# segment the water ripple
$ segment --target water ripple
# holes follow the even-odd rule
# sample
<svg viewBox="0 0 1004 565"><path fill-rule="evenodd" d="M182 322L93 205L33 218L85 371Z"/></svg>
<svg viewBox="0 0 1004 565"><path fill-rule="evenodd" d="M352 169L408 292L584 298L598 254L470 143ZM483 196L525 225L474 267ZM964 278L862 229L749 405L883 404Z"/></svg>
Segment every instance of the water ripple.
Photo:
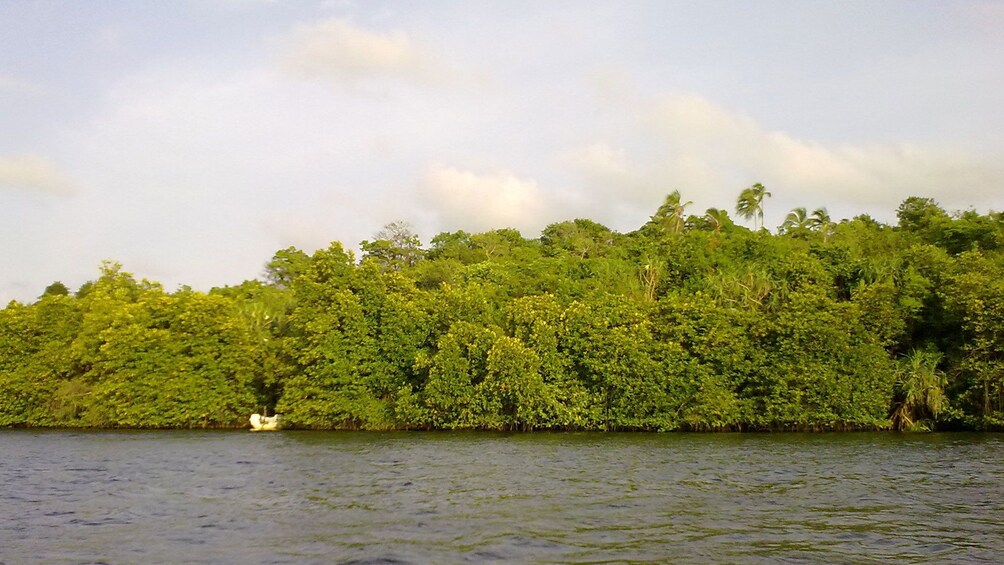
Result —
<svg viewBox="0 0 1004 565"><path fill-rule="evenodd" d="M755 563L998 562L1004 550L1004 440L995 435L796 434L726 435L393 433L54 432L0 431L0 501L10 519L0 522L0 562L76 562L467 563L738 562Z"/></svg>

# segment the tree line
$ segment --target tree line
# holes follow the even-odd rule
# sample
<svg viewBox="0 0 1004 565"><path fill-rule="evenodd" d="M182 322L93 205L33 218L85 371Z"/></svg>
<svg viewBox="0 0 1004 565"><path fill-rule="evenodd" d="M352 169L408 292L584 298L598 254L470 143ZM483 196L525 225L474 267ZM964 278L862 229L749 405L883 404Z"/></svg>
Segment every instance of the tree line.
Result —
<svg viewBox="0 0 1004 565"><path fill-rule="evenodd" d="M1004 218L1001 213L947 212L930 198L910 197L899 206L895 226L863 216L833 222L824 209L796 208L774 234L763 228L763 208L771 193L758 183L741 192L734 211L754 228L738 226L724 209L690 214L679 192L670 193L649 221L631 233L619 233L586 218L550 224L534 239L511 229L439 233L426 247L405 223L391 223L360 246L360 259L337 242L310 254L292 247L275 252L261 278L201 293L186 287L168 293L156 282L138 280L113 261L102 264L99 276L73 292L57 281L33 303L10 302L0 315L0 426L173 428L244 426L250 412L280 411L291 426L319 429L689 430L1004 429Z"/></svg>

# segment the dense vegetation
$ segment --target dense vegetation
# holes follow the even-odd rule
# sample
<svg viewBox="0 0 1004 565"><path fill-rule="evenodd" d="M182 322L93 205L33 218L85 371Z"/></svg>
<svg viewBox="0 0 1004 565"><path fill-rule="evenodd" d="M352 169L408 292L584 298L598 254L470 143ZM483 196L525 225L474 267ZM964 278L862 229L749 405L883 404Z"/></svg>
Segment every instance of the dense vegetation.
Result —
<svg viewBox="0 0 1004 565"><path fill-rule="evenodd" d="M243 426L249 414L264 407L284 413L289 424L310 428L415 428L704 430L932 428L1004 428L1004 217L999 213L946 213L931 199L909 198L899 207L896 227L863 216L834 223L823 210L794 209L775 235L760 227L766 190L756 184L741 194L735 211L761 229L738 227L722 209L689 215L678 193L670 194L651 220L634 232L622 235L584 218L550 225L534 240L508 228L478 234L440 233L426 249L405 224L391 224L362 246L360 262L337 242L310 255L293 248L278 251L267 265L264 278L204 293L185 288L169 293L156 283L137 280L114 263L104 263L98 278L74 292L54 282L34 304L9 303L0 316L0 426L209 427Z"/></svg>

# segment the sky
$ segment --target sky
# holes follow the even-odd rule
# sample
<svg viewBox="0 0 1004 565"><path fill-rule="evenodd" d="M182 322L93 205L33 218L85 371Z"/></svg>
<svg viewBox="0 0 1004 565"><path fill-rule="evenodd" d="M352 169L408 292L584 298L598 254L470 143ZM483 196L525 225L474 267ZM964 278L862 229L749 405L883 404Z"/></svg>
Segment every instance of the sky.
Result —
<svg viewBox="0 0 1004 565"><path fill-rule="evenodd" d="M550 223L585 217L626 233L644 224L671 191L679 190L695 214L713 206L733 211L740 190L760 181L772 194L764 206L767 227L778 225L793 207L826 207L835 220L863 214L894 224L896 207L908 196L932 197L947 210L1004 210L1004 2L929 0L839 1L438 1L146 0L112 1L0 0L0 303L33 301L55 280L73 289L97 277L102 260L118 261L126 271L174 290L185 284L202 291L260 277L274 252L293 246L309 253L336 240L353 250L391 221L408 221L425 243L443 231L515 228L531 239Z"/></svg>

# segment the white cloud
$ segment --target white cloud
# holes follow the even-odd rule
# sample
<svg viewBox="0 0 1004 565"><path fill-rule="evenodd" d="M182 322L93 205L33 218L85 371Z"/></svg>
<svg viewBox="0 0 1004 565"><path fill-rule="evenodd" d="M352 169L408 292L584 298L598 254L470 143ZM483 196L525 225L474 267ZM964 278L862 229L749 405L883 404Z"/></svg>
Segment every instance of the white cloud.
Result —
<svg viewBox="0 0 1004 565"><path fill-rule="evenodd" d="M654 211L667 193L679 189L685 199L694 201L693 211L714 207L731 210L741 189L760 181L774 194L766 209L768 226L779 222L795 206L828 206L837 218L867 212L884 221L894 221L894 209L908 196L934 197L947 209L999 209L1004 205L1000 195L1004 180L1004 164L979 154L949 147L925 146L915 143L829 143L765 127L749 116L726 108L692 93L645 99L639 95L624 101L597 95L611 124L608 138L557 152L557 163L579 189L575 199L564 195L560 203L565 216L581 214L620 230L632 230Z"/></svg>
<svg viewBox="0 0 1004 565"><path fill-rule="evenodd" d="M59 195L67 195L73 193L73 184L70 179L60 172L54 164L43 158L32 155L21 155L19 156L0 157L0 188L10 187Z"/></svg>
<svg viewBox="0 0 1004 565"><path fill-rule="evenodd" d="M731 209L740 190L759 180L774 193L767 210L769 226L795 206L828 206L832 213L890 212L908 194L936 197L945 207L1002 208L1000 72L985 55L1001 45L1001 9L989 1L962 7L974 20L944 19L945 27L900 9L867 14L853 42L837 33L815 42L830 18L806 10L804 26L784 26L788 7L756 21L712 9L669 14L663 8L582 10L569 5L513 10L504 3L458 3L450 9L331 0L307 4L253 0L209 0L192 13L164 10L164 26L132 45L148 22L135 12L97 11L91 31L40 25L38 42L8 42L14 67L0 73L0 98L13 113L0 145L1 189L66 191L67 179L48 160L10 156L38 151L72 176L78 195L40 206L35 198L15 198L4 208L5 239L26 250L10 271L31 274L32 297L54 278L91 276L99 260L155 257L177 280L202 288L255 275L274 250L291 244L310 249L336 239L353 246L390 220L410 220L427 237L439 230L518 227L530 235L547 222L585 216L622 231L637 228L657 209L666 193L678 188L696 213L710 206ZM239 30L208 41L184 41L203 27L231 22L240 15ZM37 46L61 46L79 52L74 64ZM102 46L127 49L110 65ZM702 45L711 25L726 40ZM781 42L756 42L765 25Z"/></svg>
<svg viewBox="0 0 1004 565"><path fill-rule="evenodd" d="M499 171L481 174L435 164L428 169L421 183L420 192L422 196L439 218L442 226L476 232L506 227L516 228L526 235L533 236L545 226L546 196L535 180L520 178L508 171Z"/></svg>
<svg viewBox="0 0 1004 565"><path fill-rule="evenodd" d="M622 149L615 149L604 143L594 143L587 146L564 152L561 157L565 163L589 175L618 181L631 174L626 158L626 152Z"/></svg>
<svg viewBox="0 0 1004 565"><path fill-rule="evenodd" d="M320 78L353 81L367 78L386 77L421 82L432 82L441 79L447 68L428 50L403 31L397 30L382 33L361 29L345 19L335 18L297 27L286 39L281 60L283 69L293 75L302 78Z"/></svg>
<svg viewBox="0 0 1004 565"><path fill-rule="evenodd" d="M158 279L170 288L183 283L202 289L258 276L262 265L276 250L292 245L309 252L337 240L350 249L390 220L408 219L414 203L414 189L415 173L427 159L401 163L415 153L400 140L422 140L420 129L404 136L397 129L408 128L405 111L396 113L382 101L333 91L325 85L282 80L273 72L257 69L211 74L202 69L179 65L128 77L106 93L107 104L86 123L64 133L61 150L88 191L73 203L82 212L69 220L75 242L86 242L86 252L101 254L84 262L89 268L105 257L143 266L136 258L155 255L172 277L141 270L137 274Z"/></svg>
<svg viewBox="0 0 1004 565"><path fill-rule="evenodd" d="M626 200L635 203L649 200L645 197L662 188L655 177L654 171L645 169L629 160L626 149L611 147L608 143L598 142L559 153L559 162L574 171L585 184L586 189L597 196L604 196L622 201Z"/></svg>
<svg viewBox="0 0 1004 565"><path fill-rule="evenodd" d="M666 151L664 170L671 185L690 190L732 198L742 187L755 182L762 182L786 203L808 196L809 204L820 201L852 203L860 209L893 209L906 197L913 195L932 196L948 207L991 206L998 187L1004 186L1004 167L979 155L949 148L920 146L913 144L829 144L800 138L785 132L767 130L750 117L724 109L698 95L666 96L645 119Z"/></svg>
<svg viewBox="0 0 1004 565"><path fill-rule="evenodd" d="M570 171L576 179L575 184L579 189L574 195L566 194L560 212L566 217L584 217L597 221L617 230L630 231L636 228L654 211L663 196L673 189L665 184L665 178L656 162L644 163L644 156L629 153L626 149L611 147L608 143L598 142L558 153L559 164Z"/></svg>

